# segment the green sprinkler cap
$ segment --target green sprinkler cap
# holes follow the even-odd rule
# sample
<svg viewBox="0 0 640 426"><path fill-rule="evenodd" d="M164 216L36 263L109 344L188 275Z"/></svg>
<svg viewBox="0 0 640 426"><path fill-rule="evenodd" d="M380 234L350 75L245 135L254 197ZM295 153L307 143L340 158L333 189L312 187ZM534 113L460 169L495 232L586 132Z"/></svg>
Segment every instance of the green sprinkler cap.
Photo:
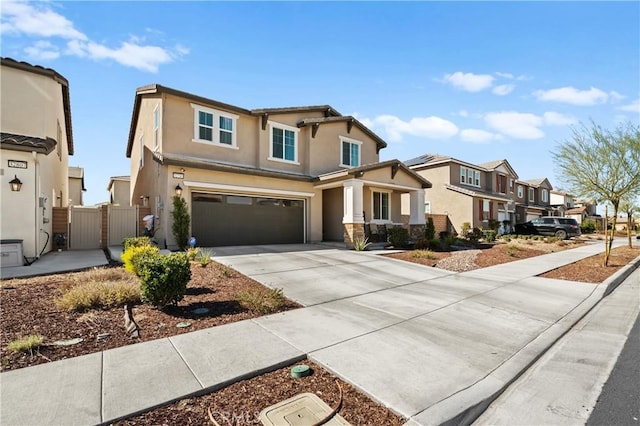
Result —
<svg viewBox="0 0 640 426"><path fill-rule="evenodd" d="M291 370L291 376L294 378L300 378L305 377L310 375L312 371L311 370L308 365L295 365Z"/></svg>

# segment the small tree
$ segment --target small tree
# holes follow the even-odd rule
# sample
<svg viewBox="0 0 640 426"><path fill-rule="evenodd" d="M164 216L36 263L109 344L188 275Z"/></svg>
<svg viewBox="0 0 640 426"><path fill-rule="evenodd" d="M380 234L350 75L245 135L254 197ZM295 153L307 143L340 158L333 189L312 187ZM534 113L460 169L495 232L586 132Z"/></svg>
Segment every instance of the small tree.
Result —
<svg viewBox="0 0 640 426"><path fill-rule="evenodd" d="M622 201L620 205L620 210L627 215L627 229L628 247L632 249L632 232L635 228L634 217L635 212L640 212L640 207L631 198L633 197L625 197Z"/></svg>
<svg viewBox="0 0 640 426"><path fill-rule="evenodd" d="M431 217L429 217L426 224L425 231L425 239L430 241L434 239L435 237L435 228L433 220Z"/></svg>
<svg viewBox="0 0 640 426"><path fill-rule="evenodd" d="M613 220L610 237L606 244L605 249L604 266L608 265L616 224L616 220L621 202L625 197L637 193L640 183L640 127L629 123L620 126L613 131L603 129L592 122L591 128L583 124L578 128L574 128L571 139L558 147L552 154L558 169L560 179L569 185L573 193L581 197L608 201L613 207Z"/></svg>
<svg viewBox="0 0 640 426"><path fill-rule="evenodd" d="M173 209L171 212L173 221L172 226L172 233L180 250L187 250L189 236L190 218L186 202L181 196L175 195L173 198Z"/></svg>

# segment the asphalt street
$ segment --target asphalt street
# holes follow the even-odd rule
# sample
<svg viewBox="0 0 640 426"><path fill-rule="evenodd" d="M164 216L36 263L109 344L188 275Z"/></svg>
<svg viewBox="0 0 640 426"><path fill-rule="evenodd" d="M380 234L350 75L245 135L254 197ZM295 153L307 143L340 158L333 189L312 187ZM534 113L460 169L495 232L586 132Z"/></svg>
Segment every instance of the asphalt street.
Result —
<svg viewBox="0 0 640 426"><path fill-rule="evenodd" d="M629 425L636 426L640 425L640 315L635 322L630 334L609 378L603 388L593 412L587 422L587 426L613 425L624 426Z"/></svg>

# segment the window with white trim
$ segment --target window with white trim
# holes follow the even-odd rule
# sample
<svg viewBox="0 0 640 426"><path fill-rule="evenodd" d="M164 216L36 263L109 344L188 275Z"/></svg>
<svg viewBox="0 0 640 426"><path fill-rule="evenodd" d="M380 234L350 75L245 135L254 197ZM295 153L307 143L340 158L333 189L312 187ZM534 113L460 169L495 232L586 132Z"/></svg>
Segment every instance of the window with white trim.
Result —
<svg viewBox="0 0 640 426"><path fill-rule="evenodd" d="M424 213L427 214L431 214L431 202L429 201L425 201L425 206Z"/></svg>
<svg viewBox="0 0 640 426"><path fill-rule="evenodd" d="M542 202L548 202L548 190L546 189L542 189L541 196Z"/></svg>
<svg viewBox="0 0 640 426"><path fill-rule="evenodd" d="M530 202L534 202L535 200L535 189L533 188L529 188L529 200Z"/></svg>
<svg viewBox="0 0 640 426"><path fill-rule="evenodd" d="M510 193L513 193L514 191L514 179L510 178L509 179L509 189Z"/></svg>
<svg viewBox="0 0 640 426"><path fill-rule="evenodd" d="M482 216L483 220L489 220L491 215L491 204L490 200L485 200L487 199L483 200L483 212Z"/></svg>
<svg viewBox="0 0 640 426"><path fill-rule="evenodd" d="M518 185L517 190L517 194L518 198L523 198L524 196L523 187L522 185Z"/></svg>
<svg viewBox="0 0 640 426"><path fill-rule="evenodd" d="M154 110L153 117L154 122L153 127L154 149L159 147L159 126L160 122L159 117L159 106L156 106Z"/></svg>
<svg viewBox="0 0 640 426"><path fill-rule="evenodd" d="M347 167L355 167L360 166L360 148L363 142L355 140L342 137L340 137L341 143L341 161L340 166Z"/></svg>
<svg viewBox="0 0 640 426"><path fill-rule="evenodd" d="M460 167L460 183L468 184L479 187L480 185L480 171L472 169L465 167Z"/></svg>
<svg viewBox="0 0 640 426"><path fill-rule="evenodd" d="M270 160L282 161L294 163L297 163L298 153L297 154L298 142L298 135L299 129L281 124L277 123L271 123L270 142Z"/></svg>
<svg viewBox="0 0 640 426"><path fill-rule="evenodd" d="M373 191L373 220L388 221L390 220L390 194L387 192Z"/></svg>
<svg viewBox="0 0 640 426"><path fill-rule="evenodd" d="M194 136L193 141L213 144L224 147L237 148L237 122L238 116L227 112L211 109L194 104L190 104L194 110Z"/></svg>

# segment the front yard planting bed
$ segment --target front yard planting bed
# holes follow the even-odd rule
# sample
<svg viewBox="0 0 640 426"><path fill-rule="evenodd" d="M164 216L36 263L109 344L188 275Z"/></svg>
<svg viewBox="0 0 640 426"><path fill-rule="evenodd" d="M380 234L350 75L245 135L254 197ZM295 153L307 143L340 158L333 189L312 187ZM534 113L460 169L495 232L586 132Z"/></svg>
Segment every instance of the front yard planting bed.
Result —
<svg viewBox="0 0 640 426"><path fill-rule="evenodd" d="M259 413L265 408L299 394L308 392L315 394L332 408L337 407L340 400L339 382L343 395L342 404L338 413L353 425L378 425L393 426L405 424L406 420L368 398L349 384L337 378L313 362L308 360L301 362L311 367L313 374L307 377L291 378L291 367L284 368L250 379L235 383L218 391L199 397L184 399L167 406L115 423L120 426L145 425L211 425L208 412L209 408L215 421L222 425L248 425L259 424Z"/></svg>
<svg viewBox="0 0 640 426"><path fill-rule="evenodd" d="M168 337L183 333L257 317L261 315L246 308L239 302L239 294L250 292L258 293L268 291L264 286L230 268L216 262L210 262L205 268L194 262L191 266L192 278L188 285L185 298L176 306L160 310L138 302L132 309L134 319L140 328L141 338L130 338L125 332L123 306L87 310L83 312L67 311L56 306L55 300L63 291L91 280L93 275L104 274L105 270L98 270L31 278L1 281L0 300L2 315L0 340L1 372L114 348L139 342ZM43 345L38 350L19 352L8 349L9 343L25 337L39 335L44 337ZM109 268L108 272L124 281L133 277L121 267ZM286 300L278 312L299 307L296 303ZM83 339L80 343L64 346L52 346L57 340L71 343L72 339ZM208 312L199 314L201 308L207 308ZM181 323L189 326L182 328L176 327Z"/></svg>
<svg viewBox="0 0 640 426"><path fill-rule="evenodd" d="M565 266L561 267L540 275L542 277L598 284L603 282L623 267L632 261L640 255L640 247L635 247L631 248L627 247L619 247L612 249L610 259L607 267L603 267L604 254L593 256Z"/></svg>

